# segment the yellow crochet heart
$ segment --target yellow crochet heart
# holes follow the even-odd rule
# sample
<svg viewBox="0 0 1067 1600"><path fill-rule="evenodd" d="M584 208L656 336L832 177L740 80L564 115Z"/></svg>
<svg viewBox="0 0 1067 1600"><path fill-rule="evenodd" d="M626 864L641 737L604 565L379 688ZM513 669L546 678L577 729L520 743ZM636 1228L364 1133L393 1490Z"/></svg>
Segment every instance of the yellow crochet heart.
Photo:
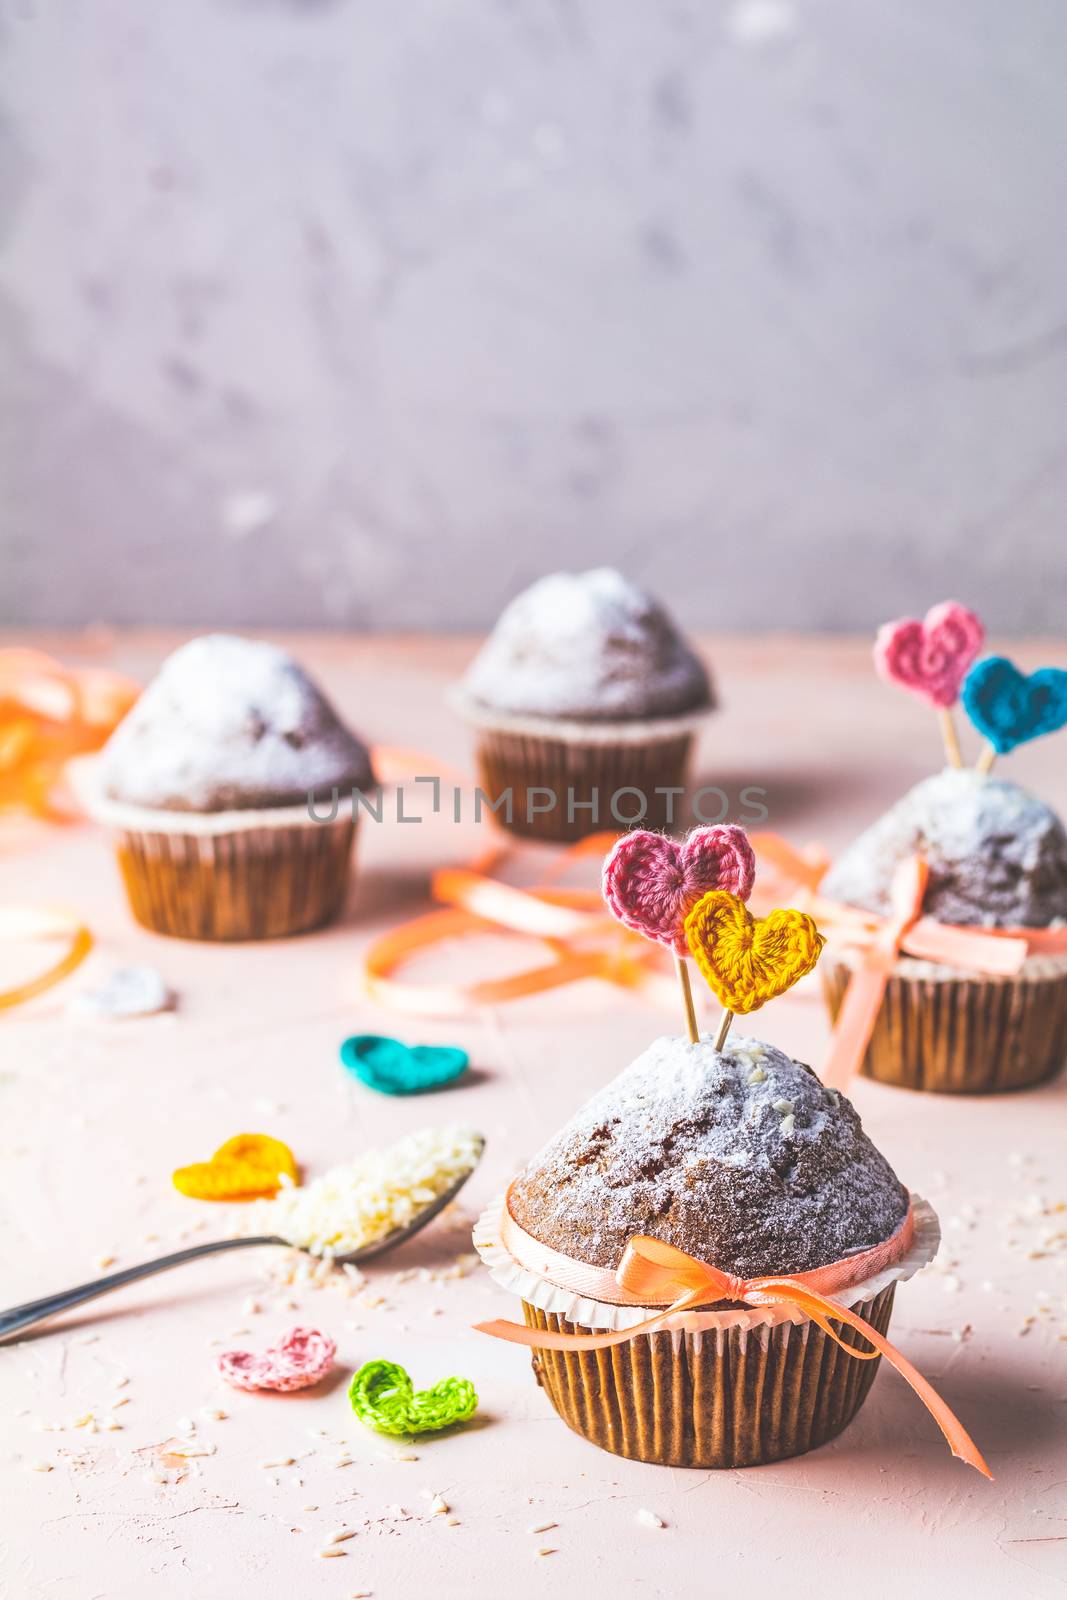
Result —
<svg viewBox="0 0 1067 1600"><path fill-rule="evenodd" d="M797 910L775 910L764 918L754 919L743 902L727 891L713 890L701 897L685 920L685 935L690 952L713 993L729 1011L740 1014L750 1013L784 992L814 968L825 942L811 917Z"/></svg>
<svg viewBox="0 0 1067 1600"><path fill-rule="evenodd" d="M281 1175L285 1174L295 1184L299 1179L299 1172L291 1150L283 1142L261 1134L240 1134L229 1140L215 1152L210 1161L196 1163L177 1169L173 1175L174 1186L182 1193L193 1198L223 1201L246 1200L275 1195L281 1185Z"/></svg>

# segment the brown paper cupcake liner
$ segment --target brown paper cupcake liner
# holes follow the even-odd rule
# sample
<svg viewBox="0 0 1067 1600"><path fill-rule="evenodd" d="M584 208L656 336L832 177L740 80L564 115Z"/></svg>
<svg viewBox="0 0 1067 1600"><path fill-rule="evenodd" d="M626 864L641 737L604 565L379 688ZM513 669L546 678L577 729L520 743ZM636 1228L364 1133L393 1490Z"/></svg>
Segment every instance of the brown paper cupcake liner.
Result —
<svg viewBox="0 0 1067 1600"><path fill-rule="evenodd" d="M560 1417L573 1429L609 1451L655 1464L726 1468L761 1464L803 1453L827 1441L846 1426L867 1396L878 1362L849 1356L796 1306L780 1305L688 1311L668 1328L638 1335L608 1349L533 1350L533 1371ZM651 1308L593 1301L522 1266L502 1240L505 1195L492 1201L475 1224L472 1241L495 1282L521 1299L527 1327L562 1332L626 1328L650 1314ZM920 1272L936 1255L941 1235L937 1217L928 1202L912 1194L916 1233L906 1256L855 1287L856 1300L842 1300L884 1335L888 1329L896 1285ZM839 1332L849 1345L867 1348L860 1333L839 1322Z"/></svg>
<svg viewBox="0 0 1067 1600"><path fill-rule="evenodd" d="M346 896L356 827L355 805L335 794L332 812L319 819L308 804L217 813L157 810L112 799L103 792L98 779L98 758L86 755L67 763L67 775L86 812L111 833L132 913L139 923L155 932L188 939L219 941L257 940L298 934L324 925L338 914Z"/></svg>
<svg viewBox="0 0 1067 1600"><path fill-rule="evenodd" d="M899 970L892 972L861 1068L863 1074L878 1081L917 1090L966 1094L999 1093L1034 1086L1057 1074L1067 1058L1067 973L1023 974L1009 979L967 975L934 978ZM837 1019L853 968L841 960L823 962L820 969L831 1019Z"/></svg>
<svg viewBox="0 0 1067 1600"><path fill-rule="evenodd" d="M561 1418L576 1432L610 1452L647 1463L704 1468L738 1468L769 1463L808 1452L839 1434L856 1414L870 1390L880 1360L861 1360L848 1355L814 1323L785 1321L771 1326L722 1328L693 1332L656 1331L602 1351L537 1349L532 1359L535 1376ZM888 1330L896 1285L891 1282L872 1299L859 1302L854 1309L882 1334ZM582 1331L559 1315L522 1302L527 1326L552 1331ZM865 1347L861 1334L840 1323L841 1337L850 1345Z"/></svg>
<svg viewBox="0 0 1067 1600"><path fill-rule="evenodd" d="M188 939L228 941L265 939L293 935L322 926L337 916L346 895L356 822L350 814L328 822L256 827L213 834L115 830L115 848L131 909L138 922L155 932Z"/></svg>
<svg viewBox="0 0 1067 1600"><path fill-rule="evenodd" d="M684 788L693 735L688 730L660 738L650 733L647 742L583 743L538 734L480 728L476 751L480 785L491 803L511 790L510 818L502 805L495 815L499 823L518 835L553 842L573 842L601 829L622 829L631 824L654 829L670 825L672 797L676 816L678 796L656 795L656 788ZM642 817L635 816L641 805L635 794L620 795L617 804L622 818L612 815L611 798L624 789L635 789L648 803ZM556 798L552 810L540 810L548 797L536 790L548 791ZM595 796L597 812L589 807Z"/></svg>

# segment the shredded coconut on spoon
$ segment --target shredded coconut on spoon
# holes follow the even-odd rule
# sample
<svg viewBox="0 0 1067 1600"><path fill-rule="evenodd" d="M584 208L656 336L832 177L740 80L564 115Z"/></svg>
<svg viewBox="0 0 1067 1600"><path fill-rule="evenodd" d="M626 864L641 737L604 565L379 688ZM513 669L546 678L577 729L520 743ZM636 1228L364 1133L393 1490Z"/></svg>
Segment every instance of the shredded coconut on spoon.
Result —
<svg viewBox="0 0 1067 1600"><path fill-rule="evenodd" d="M249 1211L252 1230L273 1233L313 1255L331 1258L350 1254L409 1225L419 1212L474 1168L482 1152L482 1138L471 1129L455 1126L423 1129L382 1150L369 1151L354 1161L331 1169L305 1186L295 1188L283 1177L283 1187L273 1199L259 1202Z"/></svg>

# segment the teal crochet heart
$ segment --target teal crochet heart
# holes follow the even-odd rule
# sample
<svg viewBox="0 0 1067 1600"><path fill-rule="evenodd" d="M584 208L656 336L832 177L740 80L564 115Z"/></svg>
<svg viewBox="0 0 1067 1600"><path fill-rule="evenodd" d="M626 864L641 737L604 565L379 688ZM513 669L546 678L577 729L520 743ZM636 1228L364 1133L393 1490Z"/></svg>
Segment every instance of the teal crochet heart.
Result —
<svg viewBox="0 0 1067 1600"><path fill-rule="evenodd" d="M989 657L974 665L963 684L960 697L972 723L1000 755L1020 744L1062 728L1067 722L1067 671L1045 667L1026 677L1007 657Z"/></svg>
<svg viewBox="0 0 1067 1600"><path fill-rule="evenodd" d="M459 1078L469 1065L468 1052L456 1047L423 1045L409 1046L394 1038L368 1034L353 1036L345 1040L340 1047L340 1058L343 1065L369 1087L386 1094L403 1095L422 1093L443 1087Z"/></svg>
<svg viewBox="0 0 1067 1600"><path fill-rule="evenodd" d="M415 1392L407 1370L395 1363L380 1359L368 1362L353 1375L348 1391L351 1406L359 1420L381 1432L394 1435L418 1434L438 1430L469 1419L477 1409L478 1397L472 1384L466 1379L455 1377L443 1379L428 1390Z"/></svg>

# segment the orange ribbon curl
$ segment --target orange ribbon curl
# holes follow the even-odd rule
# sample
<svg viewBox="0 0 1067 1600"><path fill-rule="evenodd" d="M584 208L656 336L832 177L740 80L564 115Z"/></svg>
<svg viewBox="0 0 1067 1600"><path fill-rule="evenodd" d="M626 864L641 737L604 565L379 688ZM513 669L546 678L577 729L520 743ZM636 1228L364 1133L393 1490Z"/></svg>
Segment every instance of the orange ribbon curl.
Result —
<svg viewBox="0 0 1067 1600"><path fill-rule="evenodd" d="M75 917L66 913L9 907L0 911L0 940L25 941L63 939L68 942L65 952L50 966L33 978L7 989L0 990L0 1009L6 1009L29 1000L51 988L76 969L90 952L93 942L90 930Z"/></svg>
<svg viewBox="0 0 1067 1600"><path fill-rule="evenodd" d="M556 887L552 882L578 860L591 856L602 857L618 835L599 832L560 852L545 883L529 890L509 886L488 873L509 852L506 843L497 843L467 868L442 868L431 877L431 896L449 908L418 917L373 941L363 960L367 987L373 999L411 1015L462 1016L473 1007L494 1004L553 989L586 978L599 978L634 990L662 985L665 996L675 991L664 973L661 949L619 925L607 912L599 890ZM538 939L548 947L551 960L503 977L467 984L420 984L398 980L393 974L409 959L430 946L451 939L502 931Z"/></svg>
<svg viewBox="0 0 1067 1600"><path fill-rule="evenodd" d="M745 1279L729 1274L660 1240L641 1235L630 1238L614 1274L614 1294L605 1271L550 1250L520 1228L505 1201L501 1238L518 1261L552 1280L585 1297L646 1306L666 1303L663 1309L625 1329L595 1333L570 1333L541 1330L502 1319L476 1324L476 1331L530 1348L562 1350L601 1350L667 1327L674 1316L727 1301L758 1307L782 1305L798 1308L852 1358L870 1360L883 1355L912 1388L937 1423L953 1454L989 1478L993 1477L980 1451L951 1409L903 1354L857 1313L827 1298L825 1294L859 1283L906 1254L915 1235L912 1207L893 1237L872 1249L806 1273ZM833 1322L853 1327L873 1348L864 1351L842 1339Z"/></svg>
<svg viewBox="0 0 1067 1600"><path fill-rule="evenodd" d="M98 749L140 693L140 685L115 673L98 668L68 669L42 652L25 648L0 648L0 813L21 813L52 822L67 820L72 813L56 798L63 767L69 757ZM7 941L65 940L67 949L38 976L0 991L0 1009L10 1008L38 996L74 971L88 955L93 943L91 932L78 918L65 912L9 907L0 914L0 939Z"/></svg>
<svg viewBox="0 0 1067 1600"><path fill-rule="evenodd" d="M55 794L64 764L71 757L98 749L140 694L140 686L122 675L97 668L69 669L40 651L20 648L0 648L0 811L22 812L57 822L70 814L56 802Z"/></svg>

